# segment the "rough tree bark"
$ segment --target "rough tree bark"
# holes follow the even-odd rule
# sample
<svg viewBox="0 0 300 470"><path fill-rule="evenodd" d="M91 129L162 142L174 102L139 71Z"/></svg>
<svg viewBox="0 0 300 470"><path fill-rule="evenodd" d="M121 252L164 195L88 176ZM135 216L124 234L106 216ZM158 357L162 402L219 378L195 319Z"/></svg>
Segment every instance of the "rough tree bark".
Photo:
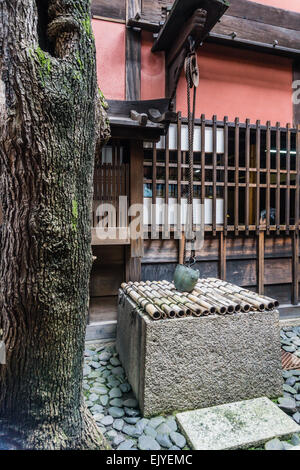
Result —
<svg viewBox="0 0 300 470"><path fill-rule="evenodd" d="M93 172L96 138L99 132L103 142L108 134L108 126L102 104L103 100L97 89L94 40L91 28L89 0L1 0L0 5L0 134L1 200L3 210L3 223L1 237L1 264L0 268L1 312L0 325L7 350L7 364L0 367L0 418L3 428L20 436L25 448L44 449L61 449L106 448L106 443L84 405L82 391L82 370L86 319L89 297L88 287L92 258L90 245L91 237L91 207Z"/></svg>

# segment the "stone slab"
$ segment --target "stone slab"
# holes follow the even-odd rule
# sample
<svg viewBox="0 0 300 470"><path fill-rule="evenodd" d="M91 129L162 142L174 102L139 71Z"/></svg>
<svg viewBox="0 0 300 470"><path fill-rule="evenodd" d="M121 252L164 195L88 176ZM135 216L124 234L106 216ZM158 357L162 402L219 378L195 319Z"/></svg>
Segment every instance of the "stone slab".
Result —
<svg viewBox="0 0 300 470"><path fill-rule="evenodd" d="M192 317L154 321L136 308L136 304L120 289L118 310L117 341L116 346L129 381L138 400L142 412L145 417L175 411L184 411L264 396L271 398L281 396L283 383L282 374L279 317L278 311L241 313L223 316L213 315L198 318Z"/></svg>
<svg viewBox="0 0 300 470"><path fill-rule="evenodd" d="M193 449L198 450L229 450L247 448L262 444L274 438L288 438L294 433L300 433L300 426L295 423L292 418L287 415L275 405L272 401L265 397L255 399L227 404L214 407L181 413L176 415L179 426L186 437L188 442Z"/></svg>

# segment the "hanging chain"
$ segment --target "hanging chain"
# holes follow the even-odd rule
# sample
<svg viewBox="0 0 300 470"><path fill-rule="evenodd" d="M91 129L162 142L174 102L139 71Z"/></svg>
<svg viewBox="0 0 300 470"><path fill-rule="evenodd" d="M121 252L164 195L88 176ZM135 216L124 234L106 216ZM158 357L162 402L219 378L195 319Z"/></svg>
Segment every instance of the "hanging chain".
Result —
<svg viewBox="0 0 300 470"><path fill-rule="evenodd" d="M187 84L187 97L188 119L188 158L189 162L187 203L188 201L187 218L191 224L191 232L193 227L193 193L194 171L193 158L194 128L196 101L196 92L199 81L199 74L197 62L197 57L191 38L189 38L190 42L190 51L185 60L185 72ZM192 247L190 259L188 263L190 266L196 262L195 255L194 242L192 241ZM186 239L184 242L184 264L186 261ZM191 113L191 89L193 89L193 107ZM191 220L189 220L188 216L190 210Z"/></svg>

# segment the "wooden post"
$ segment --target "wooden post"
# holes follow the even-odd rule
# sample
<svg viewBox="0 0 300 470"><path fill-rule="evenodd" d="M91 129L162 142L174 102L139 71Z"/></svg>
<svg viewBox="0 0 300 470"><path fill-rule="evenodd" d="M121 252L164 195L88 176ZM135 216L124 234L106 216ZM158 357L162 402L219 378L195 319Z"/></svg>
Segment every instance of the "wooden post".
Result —
<svg viewBox="0 0 300 470"><path fill-rule="evenodd" d="M258 293L263 295L264 293L264 232L260 231L258 236L257 239L257 277Z"/></svg>
<svg viewBox="0 0 300 470"><path fill-rule="evenodd" d="M132 141L130 145L130 206L137 204L143 205L143 178L140 176L143 175L143 146L142 141ZM131 238L130 255L127 259L126 264L126 272L129 277L129 280L140 280L141 272L141 260L144 254L143 222L143 214L141 214L141 224L139 237L136 239ZM131 222L136 217L131 216Z"/></svg>
<svg viewBox="0 0 300 470"><path fill-rule="evenodd" d="M220 259L219 268L219 273L220 279L225 280L226 280L226 237L222 231L220 232L219 247L219 261Z"/></svg>
<svg viewBox="0 0 300 470"><path fill-rule="evenodd" d="M128 27L126 30L126 100L140 100L141 96L141 32ZM141 13L141 0L126 0L126 20L134 18L137 13Z"/></svg>
<svg viewBox="0 0 300 470"><path fill-rule="evenodd" d="M299 269L299 234L298 230L295 230L293 234L292 265L292 303L293 305L297 305L299 301L299 273L298 275Z"/></svg>

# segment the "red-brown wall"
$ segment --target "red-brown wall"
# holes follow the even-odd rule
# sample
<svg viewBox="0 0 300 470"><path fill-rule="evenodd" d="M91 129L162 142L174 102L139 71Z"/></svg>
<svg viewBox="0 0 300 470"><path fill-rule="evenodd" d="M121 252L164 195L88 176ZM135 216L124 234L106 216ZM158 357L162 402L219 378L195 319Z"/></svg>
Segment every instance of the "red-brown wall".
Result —
<svg viewBox="0 0 300 470"><path fill-rule="evenodd" d="M153 35L147 32L143 32L142 36L141 59L141 99L145 100L165 97L165 67L164 54L160 53L152 54L151 49L153 42Z"/></svg>
<svg viewBox="0 0 300 470"><path fill-rule="evenodd" d="M123 24L93 19L92 24L96 44L97 66L98 82L101 89L107 99L124 100L125 98L125 25Z"/></svg>
<svg viewBox="0 0 300 470"><path fill-rule="evenodd" d="M243 120L248 118L252 121L259 119L263 122L270 120L275 124L277 120L285 124L293 121L292 94L292 64L291 60L271 55L210 44L206 44L198 51L198 60L200 72L200 83L197 98L197 115L206 114L209 119L215 113L221 120L226 114L231 122L236 116ZM177 110L181 110L185 116L187 115L186 94L186 82L183 75L179 83L177 95Z"/></svg>
<svg viewBox="0 0 300 470"><path fill-rule="evenodd" d="M299 12L300 12L300 0L259 0L261 1L255 0L249 0L254 2L270 6L272 6L292 11Z"/></svg>

